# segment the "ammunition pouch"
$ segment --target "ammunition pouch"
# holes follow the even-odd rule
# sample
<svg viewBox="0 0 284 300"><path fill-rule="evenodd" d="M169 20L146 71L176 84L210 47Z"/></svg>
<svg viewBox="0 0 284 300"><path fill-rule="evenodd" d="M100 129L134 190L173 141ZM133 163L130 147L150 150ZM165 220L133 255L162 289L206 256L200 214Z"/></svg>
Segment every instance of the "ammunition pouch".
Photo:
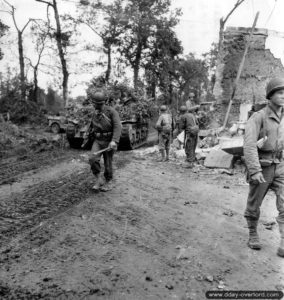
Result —
<svg viewBox="0 0 284 300"><path fill-rule="evenodd" d="M99 140L100 139L104 140L105 139L111 139L113 134L112 132L97 132L93 133L94 138Z"/></svg>
<svg viewBox="0 0 284 300"><path fill-rule="evenodd" d="M259 150L258 152L259 156L259 160L260 164L262 167L266 167L271 165L276 162L276 163L284 161L283 152L282 150L278 151L267 151Z"/></svg>

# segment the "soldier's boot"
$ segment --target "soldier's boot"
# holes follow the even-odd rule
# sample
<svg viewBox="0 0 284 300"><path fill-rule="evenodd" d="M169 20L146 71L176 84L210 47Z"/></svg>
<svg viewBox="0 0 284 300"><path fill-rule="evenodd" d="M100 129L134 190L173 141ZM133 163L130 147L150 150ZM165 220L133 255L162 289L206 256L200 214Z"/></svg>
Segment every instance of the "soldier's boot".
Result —
<svg viewBox="0 0 284 300"><path fill-rule="evenodd" d="M281 257L284 257L284 223L278 223L280 235L280 243L279 247L277 251L277 255Z"/></svg>
<svg viewBox="0 0 284 300"><path fill-rule="evenodd" d="M165 160L165 150L160 149L162 150L160 150L161 156L161 157L156 161L161 162Z"/></svg>
<svg viewBox="0 0 284 300"><path fill-rule="evenodd" d="M101 186L102 186L104 182L103 181L102 176L101 178L100 174L95 174L97 175L93 175L95 176L95 180L96 180L95 184L92 188L92 190L97 191L99 191Z"/></svg>
<svg viewBox="0 0 284 300"><path fill-rule="evenodd" d="M114 188L114 184L113 180L108 180L110 181L106 181L106 183L102 186L100 188L101 191L106 192L112 190Z"/></svg>
<svg viewBox="0 0 284 300"><path fill-rule="evenodd" d="M166 155L164 161L169 161L169 149L166 149Z"/></svg>
<svg viewBox="0 0 284 300"><path fill-rule="evenodd" d="M192 162L187 159L185 161L184 168L189 168L190 169L194 167L194 166L193 162Z"/></svg>
<svg viewBox="0 0 284 300"><path fill-rule="evenodd" d="M248 247L254 250L260 250L261 248L261 246L259 238L257 231L258 220L254 220L247 218L247 222L249 231L249 239L247 243Z"/></svg>

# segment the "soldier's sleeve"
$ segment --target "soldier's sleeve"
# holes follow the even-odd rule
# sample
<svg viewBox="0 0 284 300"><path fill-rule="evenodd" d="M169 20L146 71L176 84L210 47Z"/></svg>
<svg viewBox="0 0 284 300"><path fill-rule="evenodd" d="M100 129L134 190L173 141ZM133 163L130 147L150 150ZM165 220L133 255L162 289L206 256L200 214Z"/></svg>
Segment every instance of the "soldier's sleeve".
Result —
<svg viewBox="0 0 284 300"><path fill-rule="evenodd" d="M156 123L156 127L155 125L156 128L160 126L161 126L162 120L162 115L160 115Z"/></svg>
<svg viewBox="0 0 284 300"><path fill-rule="evenodd" d="M244 142L243 148L244 150L244 157L248 172L250 176L262 171L261 165L260 165L257 146L257 142L259 135L262 123L263 116L261 112L259 112L251 116L247 123L245 127Z"/></svg>
<svg viewBox="0 0 284 300"><path fill-rule="evenodd" d="M122 129L122 127L119 115L117 111L113 109L112 111L112 115L113 127L113 135L112 140L117 143L119 143L120 138Z"/></svg>

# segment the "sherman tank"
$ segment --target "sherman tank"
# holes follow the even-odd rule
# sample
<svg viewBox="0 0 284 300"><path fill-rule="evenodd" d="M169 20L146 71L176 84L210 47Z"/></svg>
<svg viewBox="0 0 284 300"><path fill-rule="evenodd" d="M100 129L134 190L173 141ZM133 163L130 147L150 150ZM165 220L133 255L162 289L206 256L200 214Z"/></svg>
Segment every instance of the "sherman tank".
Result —
<svg viewBox="0 0 284 300"><path fill-rule="evenodd" d="M150 115L148 111L147 102L139 102L131 99L126 101L122 104L114 104L114 107L118 112L120 116L122 127L122 131L120 141L118 146L118 150L132 150L141 146L146 143L148 135ZM89 125L92 115L93 107L86 107L83 109L79 110L74 114L74 118L69 118L66 130L66 136L71 148L83 149L87 150L91 148L91 142L86 138Z"/></svg>
<svg viewBox="0 0 284 300"><path fill-rule="evenodd" d="M129 99L122 104L118 109L121 120L122 126L122 132L118 149L125 150L131 150L139 147L146 143L148 135L149 129L149 122L150 116L148 110L148 106L147 102L137 101L133 99Z"/></svg>

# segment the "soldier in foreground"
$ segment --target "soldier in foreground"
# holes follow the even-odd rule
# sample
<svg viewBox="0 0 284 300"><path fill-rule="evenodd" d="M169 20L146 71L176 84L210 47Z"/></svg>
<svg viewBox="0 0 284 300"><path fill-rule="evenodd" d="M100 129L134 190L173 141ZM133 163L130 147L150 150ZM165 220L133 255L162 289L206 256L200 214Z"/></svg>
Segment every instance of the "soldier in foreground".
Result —
<svg viewBox="0 0 284 300"><path fill-rule="evenodd" d="M117 111L113 108L105 105L106 95L102 92L98 92L94 90L90 90L89 95L88 95L94 106L95 110L92 118L89 132L90 136L93 140L93 144L89 161L92 171L96 179L96 184L91 188L96 191L107 191L112 188L113 170L113 155L117 148L120 138L122 129L120 119ZM104 163L104 180L101 175L101 163L100 165L101 155L103 155Z"/></svg>
<svg viewBox="0 0 284 300"><path fill-rule="evenodd" d="M185 106L181 106L180 109L181 116L180 119L180 129L185 131L185 139L184 143L185 147L186 159L187 164L186 167L191 169L194 165L195 157L195 152L197 145L199 128L196 117L195 117L194 113L187 112L187 108Z"/></svg>
<svg viewBox="0 0 284 300"><path fill-rule="evenodd" d="M284 160L283 156L284 144L284 120L283 116L284 102L284 78L274 78L268 83L266 91L266 97L269 101L267 106L259 111L254 113L249 119L245 127L244 146L244 157L248 172L249 191L246 209L244 215L247 221L249 233L248 247L258 250L262 248L257 231L257 227L260 214L260 207L265 196L270 188L276 195L276 204L279 214L277 218L281 240L277 253L280 257L284 257ZM264 142L262 144L258 143L262 138Z"/></svg>
<svg viewBox="0 0 284 300"><path fill-rule="evenodd" d="M156 124L156 128L158 132L159 144L158 143L160 154L161 152L161 158L157 161L168 161L169 159L169 153L171 141L171 134L173 129L172 124L173 123L172 116L167 112L167 108L164 104L160 108L161 113Z"/></svg>

